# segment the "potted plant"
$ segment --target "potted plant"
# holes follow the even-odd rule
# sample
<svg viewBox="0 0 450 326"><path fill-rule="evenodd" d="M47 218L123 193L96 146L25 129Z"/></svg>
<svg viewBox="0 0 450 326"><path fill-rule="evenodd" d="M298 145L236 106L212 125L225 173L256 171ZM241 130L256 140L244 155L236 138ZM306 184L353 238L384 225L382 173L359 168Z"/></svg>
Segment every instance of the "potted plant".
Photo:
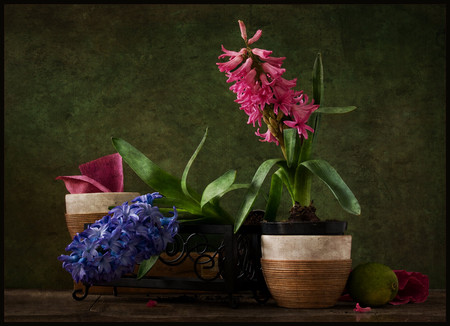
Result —
<svg viewBox="0 0 450 326"><path fill-rule="evenodd" d="M280 306L292 308L333 306L342 292L351 269L351 235L343 235L346 228L346 221L321 221L316 215L311 196L312 177L316 176L327 185L345 211L360 216L360 206L354 195L333 167L327 161L312 157L312 150L317 135L320 119L323 114L340 114L355 110L355 106L337 107L323 107L323 68L320 52L316 58L313 70L313 99L310 103L305 92L294 90L297 80L286 80L282 76L286 70L280 66L285 58L271 57L272 51L249 47L260 38L262 31L258 30L252 38L248 39L244 23L239 21L240 31L246 46L238 51L229 51L222 46L223 53L219 59L228 57L228 61L217 63L220 71L225 72L228 78L227 82L234 83L230 88L237 96L236 102L240 104L240 109L248 115L248 122L261 127L263 122L267 127L267 132L261 133L259 127L255 133L261 141L275 143L281 150L283 157L264 161L257 170L247 191L245 199L236 217L235 233L245 220L259 193L264 180L274 165L279 167L272 175L269 194L262 225L262 267L267 284L272 295ZM292 201L290 216L277 216L283 187L287 189Z"/></svg>

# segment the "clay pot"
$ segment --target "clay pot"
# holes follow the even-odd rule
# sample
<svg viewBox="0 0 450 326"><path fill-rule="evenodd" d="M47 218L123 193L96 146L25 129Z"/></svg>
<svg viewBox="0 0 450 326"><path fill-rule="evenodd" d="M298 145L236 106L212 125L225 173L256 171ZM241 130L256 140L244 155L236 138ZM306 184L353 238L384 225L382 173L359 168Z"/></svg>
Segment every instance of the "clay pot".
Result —
<svg viewBox="0 0 450 326"><path fill-rule="evenodd" d="M325 308L334 306L342 293L351 270L351 235L335 234L314 235L280 234L273 230L269 231L263 227L263 233L261 237L262 256L261 264L265 280L271 294L279 306L289 308ZM288 233L293 233L291 228Z"/></svg>
<svg viewBox="0 0 450 326"><path fill-rule="evenodd" d="M136 192L104 192L100 193L67 194L65 197L66 209L66 213L65 215L67 227L72 238L78 233L83 231L87 225L92 223L100 219L104 216L108 214L109 207L121 205L123 203L131 200L139 196L140 194Z"/></svg>

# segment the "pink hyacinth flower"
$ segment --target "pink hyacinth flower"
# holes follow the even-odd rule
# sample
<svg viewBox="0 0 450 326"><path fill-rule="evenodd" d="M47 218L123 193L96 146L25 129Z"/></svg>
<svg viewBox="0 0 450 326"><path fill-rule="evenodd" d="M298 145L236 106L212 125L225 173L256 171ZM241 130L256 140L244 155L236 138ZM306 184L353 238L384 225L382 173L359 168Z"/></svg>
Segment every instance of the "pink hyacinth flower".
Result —
<svg viewBox="0 0 450 326"><path fill-rule="evenodd" d="M243 21L239 20L238 21L239 25L242 39L246 42L247 42L247 38L246 27Z"/></svg>
<svg viewBox="0 0 450 326"><path fill-rule="evenodd" d="M262 30L257 30L257 31L254 35L249 41L248 39L248 45L250 45L257 41L258 41L262 34Z"/></svg>
<svg viewBox="0 0 450 326"><path fill-rule="evenodd" d="M276 79L282 75L285 71L285 69L283 68L276 67L266 62L265 62L261 64L261 65L263 69L266 73L270 74L273 79Z"/></svg>
<svg viewBox="0 0 450 326"><path fill-rule="evenodd" d="M279 144L278 140L274 137L270 131L268 129L266 133L262 134L259 131L259 127L255 133L258 136L263 138L259 140L263 142L273 142L277 144L275 145L279 145Z"/></svg>
<svg viewBox="0 0 450 326"><path fill-rule="evenodd" d="M243 21L239 20L238 21L239 25L242 39L249 45L253 44L254 42L258 41L262 34L262 30L257 30L257 31L252 38L249 39L247 43L247 34L246 27Z"/></svg>

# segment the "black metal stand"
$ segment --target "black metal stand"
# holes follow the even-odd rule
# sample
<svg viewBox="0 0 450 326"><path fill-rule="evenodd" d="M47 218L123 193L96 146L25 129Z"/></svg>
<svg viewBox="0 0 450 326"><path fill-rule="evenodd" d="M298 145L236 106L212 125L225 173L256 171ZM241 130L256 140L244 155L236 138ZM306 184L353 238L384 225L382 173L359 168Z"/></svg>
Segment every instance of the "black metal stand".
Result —
<svg viewBox="0 0 450 326"><path fill-rule="evenodd" d="M261 230L259 226L246 225L241 228L238 234L233 234L233 225L189 225L181 224L180 229L173 243L168 246L165 251L167 258L160 257L159 261L169 266L181 265L187 258L193 262L195 278L155 277L145 277L138 280L135 275L126 275L116 281L93 285L106 286L112 286L116 296L118 287L173 289L211 291L225 293L229 295L230 306L234 308L238 307L238 298L233 295L241 291L251 291L257 303L264 303L269 299L270 295L263 277L260 264L261 254L260 238ZM83 300L88 295L89 285L86 285L84 291L80 289L74 290L72 295L75 300ZM201 271L218 271L206 274Z"/></svg>

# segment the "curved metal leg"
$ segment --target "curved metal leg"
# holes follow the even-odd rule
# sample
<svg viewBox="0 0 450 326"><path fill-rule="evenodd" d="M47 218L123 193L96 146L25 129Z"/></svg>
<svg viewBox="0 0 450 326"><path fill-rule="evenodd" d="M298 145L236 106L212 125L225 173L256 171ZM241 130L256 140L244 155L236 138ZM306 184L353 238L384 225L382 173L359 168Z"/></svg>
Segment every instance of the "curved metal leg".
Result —
<svg viewBox="0 0 450 326"><path fill-rule="evenodd" d="M88 285L86 285L83 294L83 289L75 289L72 294L73 299L80 301L86 298L88 294L90 286ZM81 294L81 296L78 295Z"/></svg>
<svg viewBox="0 0 450 326"><path fill-rule="evenodd" d="M263 290L252 290L253 294L253 298L260 304L265 304L270 299L271 295L269 291L265 289Z"/></svg>

